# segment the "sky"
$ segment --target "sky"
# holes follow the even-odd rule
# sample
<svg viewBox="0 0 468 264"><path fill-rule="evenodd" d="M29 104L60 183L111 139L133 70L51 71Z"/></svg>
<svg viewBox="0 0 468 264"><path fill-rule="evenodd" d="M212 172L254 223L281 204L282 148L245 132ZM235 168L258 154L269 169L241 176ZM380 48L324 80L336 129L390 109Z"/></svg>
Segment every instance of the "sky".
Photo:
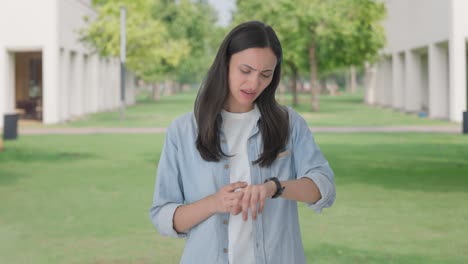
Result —
<svg viewBox="0 0 468 264"><path fill-rule="evenodd" d="M218 23L222 26L227 26L229 23L231 19L231 13L235 8L235 0L208 0L209 3L217 10L218 14Z"/></svg>

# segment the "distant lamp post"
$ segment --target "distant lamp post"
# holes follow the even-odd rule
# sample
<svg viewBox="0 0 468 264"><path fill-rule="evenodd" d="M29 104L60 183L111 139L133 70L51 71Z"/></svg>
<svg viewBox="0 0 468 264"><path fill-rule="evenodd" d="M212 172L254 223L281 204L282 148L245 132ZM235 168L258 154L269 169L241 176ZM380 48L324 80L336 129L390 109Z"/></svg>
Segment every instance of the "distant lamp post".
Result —
<svg viewBox="0 0 468 264"><path fill-rule="evenodd" d="M120 81L121 101L120 114L120 118L122 121L125 117L125 70L126 48L126 11L125 7L122 6L120 9Z"/></svg>

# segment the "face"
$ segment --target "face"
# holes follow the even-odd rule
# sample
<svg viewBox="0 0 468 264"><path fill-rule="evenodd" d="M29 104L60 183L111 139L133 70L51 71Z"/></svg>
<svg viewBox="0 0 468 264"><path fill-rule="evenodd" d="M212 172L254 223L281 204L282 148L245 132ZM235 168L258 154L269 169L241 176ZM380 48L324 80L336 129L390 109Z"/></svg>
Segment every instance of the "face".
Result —
<svg viewBox="0 0 468 264"><path fill-rule="evenodd" d="M230 112L247 112L253 109L254 105L253 104L256 99L271 82L272 80L277 61L276 57L271 49L272 48L250 48L236 53L231 56L229 67L229 90L230 92L224 109Z"/></svg>

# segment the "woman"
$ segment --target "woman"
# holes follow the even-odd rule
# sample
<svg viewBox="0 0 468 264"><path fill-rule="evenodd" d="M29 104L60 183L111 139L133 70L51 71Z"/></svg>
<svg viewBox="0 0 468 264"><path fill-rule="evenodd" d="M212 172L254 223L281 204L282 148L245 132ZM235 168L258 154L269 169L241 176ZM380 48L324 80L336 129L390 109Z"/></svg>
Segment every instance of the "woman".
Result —
<svg viewBox="0 0 468 264"><path fill-rule="evenodd" d="M280 42L272 28L260 22L254 21L241 24L232 30L223 41L205 80L200 89L195 104L194 111L176 119L169 127L159 164L153 202L150 214L153 223L162 235L188 238L180 263L305 263L298 218L297 201L304 202L317 212L332 205L335 199L334 175L327 161L316 144L306 122L294 111L278 104L275 99L275 92L280 80L282 53Z"/></svg>

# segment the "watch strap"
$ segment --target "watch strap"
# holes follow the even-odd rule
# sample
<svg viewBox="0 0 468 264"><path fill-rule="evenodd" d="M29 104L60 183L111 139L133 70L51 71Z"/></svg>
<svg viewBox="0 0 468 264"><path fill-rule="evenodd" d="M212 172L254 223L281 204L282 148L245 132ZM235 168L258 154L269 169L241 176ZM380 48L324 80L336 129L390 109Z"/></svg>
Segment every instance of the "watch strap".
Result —
<svg viewBox="0 0 468 264"><path fill-rule="evenodd" d="M281 196L285 188L286 187L282 187L280 182L277 177L272 177L267 179L263 182L265 183L269 181L273 181L274 182L276 186L276 190L275 194L271 197L273 199L278 197Z"/></svg>

